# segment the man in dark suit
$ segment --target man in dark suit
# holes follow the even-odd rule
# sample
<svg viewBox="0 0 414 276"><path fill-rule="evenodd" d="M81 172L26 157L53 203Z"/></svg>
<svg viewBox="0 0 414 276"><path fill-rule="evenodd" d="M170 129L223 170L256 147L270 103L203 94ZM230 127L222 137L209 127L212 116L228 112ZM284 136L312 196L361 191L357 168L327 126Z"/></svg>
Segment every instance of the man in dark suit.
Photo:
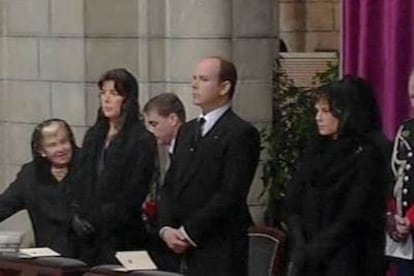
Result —
<svg viewBox="0 0 414 276"><path fill-rule="evenodd" d="M161 93L151 98L143 107L143 112L148 130L153 133L157 140L159 147L158 149L159 159L158 173L154 175L155 179L151 191L150 195L144 205L144 212L147 216L147 220L151 234L148 251L160 270L175 271L179 270L179 262L177 262L178 256L168 248L164 242L160 238L158 234L158 229L157 225L158 221L157 206L158 208L159 192L163 185L165 173L170 163L169 155L173 152L175 141L180 128L185 122L185 109L183 104L176 94L170 93Z"/></svg>
<svg viewBox="0 0 414 276"><path fill-rule="evenodd" d="M184 274L200 276L205 275L247 275L247 255L248 251L247 228L252 222L246 202L247 195L256 170L260 149L260 138L257 129L237 116L231 109L231 103L235 90L237 75L235 67L231 62L219 57L211 57L202 60L196 68L192 81L193 95L193 103L201 108L202 114L197 118L183 125L176 143L172 163L167 174L161 198L160 211L160 235L170 249L181 257L181 270Z"/></svg>

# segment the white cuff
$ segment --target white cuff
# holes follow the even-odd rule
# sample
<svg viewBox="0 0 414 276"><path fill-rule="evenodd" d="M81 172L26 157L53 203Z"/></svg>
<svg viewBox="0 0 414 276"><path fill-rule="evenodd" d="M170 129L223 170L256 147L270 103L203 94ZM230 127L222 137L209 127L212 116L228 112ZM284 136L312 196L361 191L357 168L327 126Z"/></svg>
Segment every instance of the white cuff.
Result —
<svg viewBox="0 0 414 276"><path fill-rule="evenodd" d="M173 227L167 226L165 226L161 228L159 232L159 236L162 240L163 238L163 237L166 231L172 228Z"/></svg>
<svg viewBox="0 0 414 276"><path fill-rule="evenodd" d="M189 236L185 230L184 226L181 226L179 229L179 231L183 234L186 239L193 247L197 247L197 245Z"/></svg>

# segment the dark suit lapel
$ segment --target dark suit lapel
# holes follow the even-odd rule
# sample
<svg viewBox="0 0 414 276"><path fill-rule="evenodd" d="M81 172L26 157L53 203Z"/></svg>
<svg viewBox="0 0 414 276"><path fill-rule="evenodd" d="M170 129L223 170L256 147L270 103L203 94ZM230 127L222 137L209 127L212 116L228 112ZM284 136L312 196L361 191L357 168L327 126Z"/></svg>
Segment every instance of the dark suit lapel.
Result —
<svg viewBox="0 0 414 276"><path fill-rule="evenodd" d="M178 194L189 184L191 179L197 172L200 168L203 160L205 151L211 150L211 147L217 147L219 142L221 138L226 132L228 128L227 126L232 113L231 109L230 109L224 113L210 130L202 139L198 145L194 145L188 149L191 153L191 160L187 160L189 168L183 172L182 177L179 186L177 190ZM193 125L195 126L191 128L193 131L196 124Z"/></svg>

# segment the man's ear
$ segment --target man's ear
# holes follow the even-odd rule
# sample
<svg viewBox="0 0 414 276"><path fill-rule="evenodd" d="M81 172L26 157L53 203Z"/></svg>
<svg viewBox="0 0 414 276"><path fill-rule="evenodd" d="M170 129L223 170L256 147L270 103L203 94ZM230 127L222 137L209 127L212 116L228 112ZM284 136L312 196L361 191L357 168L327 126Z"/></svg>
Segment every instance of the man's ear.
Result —
<svg viewBox="0 0 414 276"><path fill-rule="evenodd" d="M168 116L168 120L169 120L172 126L176 126L179 122L179 119L176 113L170 113Z"/></svg>
<svg viewBox="0 0 414 276"><path fill-rule="evenodd" d="M222 88L220 92L221 97L222 96L226 96L224 95L229 94L231 86L231 85L230 81L226 80L221 83Z"/></svg>

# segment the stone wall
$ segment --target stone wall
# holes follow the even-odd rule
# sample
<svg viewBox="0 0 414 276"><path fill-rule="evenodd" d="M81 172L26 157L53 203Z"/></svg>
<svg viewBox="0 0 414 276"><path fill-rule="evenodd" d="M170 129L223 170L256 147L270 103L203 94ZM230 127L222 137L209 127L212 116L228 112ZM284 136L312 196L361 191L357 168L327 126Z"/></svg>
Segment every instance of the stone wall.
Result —
<svg viewBox="0 0 414 276"><path fill-rule="evenodd" d="M340 34L341 10L340 8L341 0L279 0L280 18L280 36L286 43L290 52L307 52L333 50L339 50Z"/></svg>
<svg viewBox="0 0 414 276"><path fill-rule="evenodd" d="M184 100L189 119L195 117L199 111L192 105L190 84L193 68L202 56L221 55L234 61L239 69L240 80L234 102L234 108L243 117L260 128L271 122L271 68L276 49L275 37L277 22L274 0L49 0L0 0L0 175L0 189L4 189L15 177L22 164L30 160L30 135L36 123L51 117L60 117L65 119L73 126L79 145L87 128L94 122L98 105L98 93L95 83L102 72L115 67L125 67L140 79L140 105L152 96L165 91L175 92ZM256 199L261 188L258 174L249 198L249 203L257 221L261 220L263 201ZM11 229L29 227L24 218L18 217L0 225L0 229Z"/></svg>

